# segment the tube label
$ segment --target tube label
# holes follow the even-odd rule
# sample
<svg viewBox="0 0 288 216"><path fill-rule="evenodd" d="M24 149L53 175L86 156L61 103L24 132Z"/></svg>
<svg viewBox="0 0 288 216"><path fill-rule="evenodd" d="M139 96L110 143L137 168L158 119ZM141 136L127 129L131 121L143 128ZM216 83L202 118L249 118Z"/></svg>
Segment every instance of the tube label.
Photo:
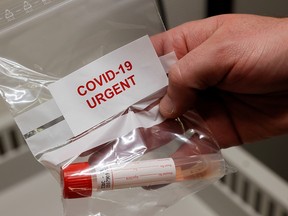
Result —
<svg viewBox="0 0 288 216"><path fill-rule="evenodd" d="M127 188L134 187L151 186L155 185L166 184L174 182L176 178L176 170L174 161L170 158L166 158L162 159L159 159L142 161L132 162L122 167L112 168L103 169L103 170L96 169L96 174L97 176L94 183L97 190L109 190Z"/></svg>

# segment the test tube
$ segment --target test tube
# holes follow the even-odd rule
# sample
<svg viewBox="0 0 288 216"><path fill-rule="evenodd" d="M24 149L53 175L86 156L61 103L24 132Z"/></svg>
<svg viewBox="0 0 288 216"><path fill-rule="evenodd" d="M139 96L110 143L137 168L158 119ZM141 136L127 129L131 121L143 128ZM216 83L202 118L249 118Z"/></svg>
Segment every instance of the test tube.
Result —
<svg viewBox="0 0 288 216"><path fill-rule="evenodd" d="M88 162L74 163L71 164L61 170L61 174L63 193L63 197L67 199L86 197L91 197L94 192L100 191L122 189L126 188L154 186L190 180L201 180L223 176L224 170L223 161L218 153L214 154L200 155L189 156L180 158L166 158L138 161L134 161L124 164L109 164L97 166L89 164Z"/></svg>

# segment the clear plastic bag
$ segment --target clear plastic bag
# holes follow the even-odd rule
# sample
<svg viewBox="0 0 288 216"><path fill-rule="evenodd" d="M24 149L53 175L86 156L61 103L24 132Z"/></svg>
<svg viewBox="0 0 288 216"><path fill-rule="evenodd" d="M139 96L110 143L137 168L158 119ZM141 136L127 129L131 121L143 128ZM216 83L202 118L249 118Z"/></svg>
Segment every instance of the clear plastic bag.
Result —
<svg viewBox="0 0 288 216"><path fill-rule="evenodd" d="M66 185L61 185L64 187L65 205L69 211L68 215L72 215L76 212L83 212L83 208L88 209L93 213L98 212L104 215L153 215L164 210L187 195L198 191L211 184L226 174L226 164L216 144L208 130L203 127L203 123L196 113L189 111L179 119L167 120L157 125L147 128L138 128L116 139L85 152L63 166L62 176ZM76 201L82 202L81 209L75 206ZM85 201L90 199L94 200L89 202ZM89 186L89 181L93 184ZM71 199L81 197L81 199ZM176 173L172 174L174 169Z"/></svg>
<svg viewBox="0 0 288 216"><path fill-rule="evenodd" d="M58 181L63 193L64 214L71 216L82 216L94 215L111 216L154 215L168 207L187 195L196 192L217 180L226 174L226 164L216 142L203 121L194 111L189 111L184 115L176 119L163 119L159 112L159 100L163 95L165 88L158 91L82 133L75 136L72 132L48 89L49 85L106 54L145 35L153 35L164 30L154 1L150 0L50 0L46 1L16 1L3 14L5 22L1 23L0 42L0 93L8 105L31 151L37 160L50 170Z"/></svg>

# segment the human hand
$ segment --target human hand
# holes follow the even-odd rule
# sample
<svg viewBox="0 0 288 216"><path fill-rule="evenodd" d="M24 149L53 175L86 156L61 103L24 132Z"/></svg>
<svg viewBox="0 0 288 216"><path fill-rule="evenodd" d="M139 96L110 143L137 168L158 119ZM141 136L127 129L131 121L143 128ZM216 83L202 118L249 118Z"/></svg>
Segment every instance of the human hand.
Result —
<svg viewBox="0 0 288 216"><path fill-rule="evenodd" d="M286 133L288 132L288 20L250 15L223 15L187 23L151 38L158 55L163 55L174 50L179 60L171 69L169 73L169 85L166 94L160 104L160 110L163 115L168 118L178 117L191 108L196 109L206 122L221 147L227 147Z"/></svg>

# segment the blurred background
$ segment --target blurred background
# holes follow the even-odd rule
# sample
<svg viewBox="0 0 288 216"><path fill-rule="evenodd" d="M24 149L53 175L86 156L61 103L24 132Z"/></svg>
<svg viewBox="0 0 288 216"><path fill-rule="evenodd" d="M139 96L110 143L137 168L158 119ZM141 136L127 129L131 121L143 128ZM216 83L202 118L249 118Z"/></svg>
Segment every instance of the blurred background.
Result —
<svg viewBox="0 0 288 216"><path fill-rule="evenodd" d="M219 182L195 195L189 197L171 207L161 214L166 216L178 214L182 216L194 215L209 216L218 215L224 216L237 215L241 216L252 215L275 216L288 216L288 136L283 136L229 149L223 151L225 158L239 171L224 178ZM52 177L32 156L22 138L3 101L0 99L0 216L31 215L62 215L61 199L58 185ZM282 0L213 0L159 0L157 3L164 22L167 29L171 28L185 22L225 13L245 13L281 17L288 17L288 0ZM0 7L1 11L6 9Z"/></svg>
<svg viewBox="0 0 288 216"><path fill-rule="evenodd" d="M206 17L220 14L231 13L245 13L263 15L267 16L286 17L288 14L287 10L288 2L284 0L254 0L252 1L246 0L191 0L158 0L158 3L161 9L163 19L165 20L167 28L171 28L182 23L187 21L201 19Z"/></svg>

